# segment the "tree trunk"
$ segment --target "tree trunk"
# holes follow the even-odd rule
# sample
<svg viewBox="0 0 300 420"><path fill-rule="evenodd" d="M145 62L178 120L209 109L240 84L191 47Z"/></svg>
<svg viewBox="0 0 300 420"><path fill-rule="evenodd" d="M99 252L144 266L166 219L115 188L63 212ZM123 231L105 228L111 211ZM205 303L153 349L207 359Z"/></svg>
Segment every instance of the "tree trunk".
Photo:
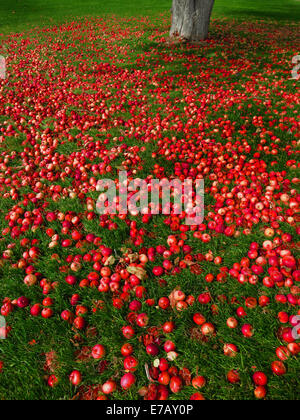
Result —
<svg viewBox="0 0 300 420"><path fill-rule="evenodd" d="M208 36L210 20L211 15L214 3L214 0L173 0L172 11L172 25L170 35L172 37L178 38L189 41L196 41L205 40Z"/></svg>

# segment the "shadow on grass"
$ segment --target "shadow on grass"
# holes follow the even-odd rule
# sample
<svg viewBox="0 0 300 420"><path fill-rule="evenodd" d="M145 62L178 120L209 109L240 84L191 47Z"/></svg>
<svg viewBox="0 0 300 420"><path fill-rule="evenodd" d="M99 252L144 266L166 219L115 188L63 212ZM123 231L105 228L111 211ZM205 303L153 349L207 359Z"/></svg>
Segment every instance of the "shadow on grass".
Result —
<svg viewBox="0 0 300 420"><path fill-rule="evenodd" d="M270 20L277 21L294 21L292 22L300 21L300 1L298 7L290 7L285 10L276 10L270 11L247 9L236 10L232 10L231 17L235 18L244 19L250 18L253 19L266 20L266 21Z"/></svg>

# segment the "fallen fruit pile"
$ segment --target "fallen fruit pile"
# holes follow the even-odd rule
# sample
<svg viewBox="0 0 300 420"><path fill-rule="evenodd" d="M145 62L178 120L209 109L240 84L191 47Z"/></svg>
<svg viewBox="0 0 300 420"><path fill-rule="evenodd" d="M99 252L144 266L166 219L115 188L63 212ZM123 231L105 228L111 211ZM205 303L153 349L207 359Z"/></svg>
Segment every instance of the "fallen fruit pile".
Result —
<svg viewBox="0 0 300 420"><path fill-rule="evenodd" d="M0 81L0 289L1 313L7 324L1 327L0 368L0 398L137 399L202 399L297 398L299 389L300 318L299 219L299 132L297 82L289 79L291 58L297 46L297 26L279 27L274 24L213 21L210 40L200 46L169 44L167 39L168 19L161 17L156 19L97 19L8 36L2 42L9 54L7 79ZM113 179L119 191L118 171L126 171L130 180L137 178L166 180L205 179L205 217L202 224L190 227L185 224L186 214L152 215L98 215L96 209L98 179Z"/></svg>

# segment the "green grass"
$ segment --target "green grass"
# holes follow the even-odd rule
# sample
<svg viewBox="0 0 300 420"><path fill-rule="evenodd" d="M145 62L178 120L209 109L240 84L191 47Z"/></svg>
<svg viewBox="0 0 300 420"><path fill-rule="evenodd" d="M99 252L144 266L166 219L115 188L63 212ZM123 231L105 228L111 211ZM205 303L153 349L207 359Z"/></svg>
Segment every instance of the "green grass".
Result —
<svg viewBox="0 0 300 420"><path fill-rule="evenodd" d="M89 16L102 16L106 14L115 14L121 16L154 15L160 13L169 11L171 7L171 0L100 0L1 0L0 11L0 34L15 32L19 32L32 27L43 25L55 25L63 22L67 20ZM269 19L281 21L299 21L300 17L300 3L296 0L216 0L214 8L213 17L225 17L237 19Z"/></svg>

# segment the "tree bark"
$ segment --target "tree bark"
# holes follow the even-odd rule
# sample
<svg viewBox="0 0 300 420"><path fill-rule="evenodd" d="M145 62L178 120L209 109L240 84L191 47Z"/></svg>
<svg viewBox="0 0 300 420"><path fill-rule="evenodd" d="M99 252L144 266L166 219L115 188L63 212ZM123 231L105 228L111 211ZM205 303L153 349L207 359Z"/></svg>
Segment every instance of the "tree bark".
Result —
<svg viewBox="0 0 300 420"><path fill-rule="evenodd" d="M170 37L177 38L188 41L198 41L207 39L208 35L210 20L211 15L214 3L214 0L173 0L172 11L172 25L170 33Z"/></svg>

